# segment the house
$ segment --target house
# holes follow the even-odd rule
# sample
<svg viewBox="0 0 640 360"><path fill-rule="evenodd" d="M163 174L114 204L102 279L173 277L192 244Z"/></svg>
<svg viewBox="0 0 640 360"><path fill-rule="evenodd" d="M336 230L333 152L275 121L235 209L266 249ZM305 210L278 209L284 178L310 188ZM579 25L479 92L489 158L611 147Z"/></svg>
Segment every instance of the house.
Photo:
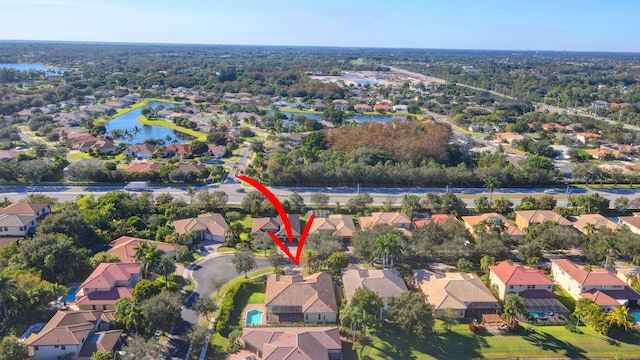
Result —
<svg viewBox="0 0 640 360"><path fill-rule="evenodd" d="M175 164L178 168L179 169L184 172L199 172L205 169L206 169L206 165L202 164L194 163L189 163L182 162Z"/></svg>
<svg viewBox="0 0 640 360"><path fill-rule="evenodd" d="M614 274L603 268L597 268L590 271L566 259L552 259L551 273L557 283L571 295L574 299L589 298L605 310L609 310L613 307L617 306L626 305L630 307L637 307L640 295Z"/></svg>
<svg viewBox="0 0 640 360"><path fill-rule="evenodd" d="M243 347L253 352L262 360L281 360L285 359L294 360L342 360L340 332L337 327L279 327L277 328L244 328L241 340Z"/></svg>
<svg viewBox="0 0 640 360"><path fill-rule="evenodd" d="M131 297L135 285L141 278L140 263L101 263L77 289L75 302L80 310L114 310L114 305L117 300L124 297Z"/></svg>
<svg viewBox="0 0 640 360"><path fill-rule="evenodd" d="M566 127L560 124L551 122L553 123L543 123L541 126L542 129L546 131L561 130L566 130Z"/></svg>
<svg viewBox="0 0 640 360"><path fill-rule="evenodd" d="M357 289L359 288L376 292L385 303L384 311L388 310L387 300L391 297L395 297L399 296L404 292L408 291L407 287L400 274L393 270L386 269L382 270L373 270L351 269L344 272L342 277L347 303L350 303Z"/></svg>
<svg viewBox="0 0 640 360"><path fill-rule="evenodd" d="M628 156L625 154L617 150L608 147L602 146L597 149L588 149L584 151L588 153L594 158L600 160L626 160Z"/></svg>
<svg viewBox="0 0 640 360"><path fill-rule="evenodd" d="M504 261L489 267L489 277L491 286L495 289L500 299L503 301L508 294L519 294L527 290L546 290L552 292L554 282L537 269L509 263Z"/></svg>
<svg viewBox="0 0 640 360"><path fill-rule="evenodd" d="M20 153L19 151L12 149L8 149L10 150L0 150L0 162L8 162L17 157Z"/></svg>
<svg viewBox="0 0 640 360"><path fill-rule="evenodd" d="M222 145L220 145L208 144L208 148L207 155L212 157L216 159L221 159L226 154L227 150L226 146Z"/></svg>
<svg viewBox="0 0 640 360"><path fill-rule="evenodd" d="M165 147L162 152L162 156L165 157L182 156L190 154L190 148L189 144L170 144Z"/></svg>
<svg viewBox="0 0 640 360"><path fill-rule="evenodd" d="M525 136L524 136L520 134L510 132L507 132L503 133L499 133L495 135L496 141L498 142L512 144L512 142L517 140L518 141L525 139Z"/></svg>
<svg viewBox="0 0 640 360"><path fill-rule="evenodd" d="M99 150L103 152L110 152L114 151L114 142L109 139L101 138L90 135L87 135L74 138L71 144L71 148L77 150L84 152L90 149ZM69 134L67 138L72 139Z"/></svg>
<svg viewBox="0 0 640 360"><path fill-rule="evenodd" d="M463 216L462 219L466 228L467 228L472 235L477 236L476 232L477 226L481 225L485 227L486 231L490 233L496 231L504 231L515 240L519 240L523 239L525 235L523 231L521 230L505 217L501 214L493 212L495 213L486 213L474 216Z"/></svg>
<svg viewBox="0 0 640 360"><path fill-rule="evenodd" d="M351 216L343 214L334 214L324 217L316 217L313 222L309 231L309 235L321 231L327 231L332 232L341 237L345 241L350 241L355 231L355 225Z"/></svg>
<svg viewBox="0 0 640 360"><path fill-rule="evenodd" d="M136 250L142 242L144 242L151 246L155 246L159 250L163 251L168 257L172 257L175 252L179 247L179 245L133 237L127 236L122 236L117 239L109 243L109 247L108 253L118 256L120 259L121 263L137 263L137 260L134 258Z"/></svg>
<svg viewBox="0 0 640 360"><path fill-rule="evenodd" d="M400 104L402 105L397 105L393 106L393 110L397 112L407 112L408 110L408 106L406 105L404 105Z"/></svg>
<svg viewBox="0 0 640 360"><path fill-rule="evenodd" d="M194 218L189 218L173 221L173 227L178 234L185 234L194 232L194 236L185 242L190 245L193 241L209 240L222 242L228 237L228 224L222 215L218 213L208 213L204 214L201 214Z"/></svg>
<svg viewBox="0 0 640 360"><path fill-rule="evenodd" d="M578 219L573 223L573 227L585 234L589 235L592 231L596 231L601 228L605 227L611 230L617 229L618 225L614 222L599 214L586 214L578 217Z"/></svg>
<svg viewBox="0 0 640 360"><path fill-rule="evenodd" d="M35 230L35 228L38 224L38 217L33 215L20 215L0 214L0 236L25 236Z"/></svg>
<svg viewBox="0 0 640 360"><path fill-rule="evenodd" d="M336 99L332 101L333 105L336 110L340 110L343 111L347 110L348 106L348 101L343 99Z"/></svg>
<svg viewBox="0 0 640 360"><path fill-rule="evenodd" d="M357 104L354 106L354 110L358 112L370 112L373 110L371 106L367 104Z"/></svg>
<svg viewBox="0 0 640 360"><path fill-rule="evenodd" d="M281 218L277 217L278 218L255 218L253 222L251 233L252 236L265 233L272 232L279 238L288 241L288 235ZM298 241L301 235L301 222L298 215L292 214L287 214L291 227L292 237L293 241Z"/></svg>
<svg viewBox="0 0 640 360"><path fill-rule="evenodd" d="M141 172L158 171L162 165L162 163L156 162L146 163L148 162L140 162L138 163L133 163L123 170L123 172L129 173L136 172Z"/></svg>
<svg viewBox="0 0 640 360"><path fill-rule="evenodd" d="M572 227L573 223L567 219L555 212L551 210L524 210L520 211L515 211L515 223L519 228L523 230L531 226L537 225L545 222L550 221L555 222L562 226L568 227Z"/></svg>
<svg viewBox="0 0 640 360"><path fill-rule="evenodd" d="M319 323L336 322L338 310L331 274L320 272L305 277L301 276L291 276L272 274L267 279L265 302L267 324L294 322Z"/></svg>
<svg viewBox="0 0 640 360"><path fill-rule="evenodd" d="M382 112L383 113L392 110L392 107L386 104L381 103L377 103L379 104L374 105L374 110L378 112Z"/></svg>
<svg viewBox="0 0 640 360"><path fill-rule="evenodd" d="M115 325L115 315L113 311L98 311L58 311L39 332L30 334L24 341L28 348L28 353L31 358L37 360L49 360L72 353L88 357L95 351L113 352L118 345L123 330L107 330Z"/></svg>
<svg viewBox="0 0 640 360"><path fill-rule="evenodd" d="M369 216L363 216L359 218L360 225L363 230L371 227L377 224L380 224L392 226L398 229L402 232L407 236L411 236L412 232L411 220L406 214L397 212L374 212Z"/></svg>
<svg viewBox="0 0 640 360"><path fill-rule="evenodd" d="M25 215L34 216L40 219L50 213L50 205L46 203L17 202L10 205L1 210L0 209L0 214L13 215Z"/></svg>
<svg viewBox="0 0 640 360"><path fill-rule="evenodd" d="M428 214L424 217L418 218L414 220L414 224L415 228L423 226L433 222L442 225L448 221L459 221L456 217L450 214ZM418 216L415 213L414 216Z"/></svg>
<svg viewBox="0 0 640 360"><path fill-rule="evenodd" d="M582 132L580 132L576 134L576 139L584 143L587 143L591 141L597 141L601 140L601 135L596 133Z"/></svg>
<svg viewBox="0 0 640 360"><path fill-rule="evenodd" d="M501 308L499 302L478 276L470 273L455 273L447 272L444 276L425 270L420 269L418 270L413 270L414 281L414 285L418 290L427 295L427 301L436 307L434 314L436 318L444 317L446 309L451 308L456 312L455 318L478 318L485 314L497 314Z"/></svg>
<svg viewBox="0 0 640 360"><path fill-rule="evenodd" d="M618 216L619 224L627 226L633 233L640 234L640 216L620 216L619 218Z"/></svg>
<svg viewBox="0 0 640 360"><path fill-rule="evenodd" d="M69 165L63 169L63 174L65 179L76 180L75 175L73 171L75 169L80 169L93 170L97 171L98 169L102 169L104 165L104 162L97 159L89 158L87 159L81 159L73 162Z"/></svg>
<svg viewBox="0 0 640 360"><path fill-rule="evenodd" d="M156 146L152 144L142 143L144 144L135 144L128 147L123 151L123 154L136 158L141 159L146 159L151 158L156 150Z"/></svg>

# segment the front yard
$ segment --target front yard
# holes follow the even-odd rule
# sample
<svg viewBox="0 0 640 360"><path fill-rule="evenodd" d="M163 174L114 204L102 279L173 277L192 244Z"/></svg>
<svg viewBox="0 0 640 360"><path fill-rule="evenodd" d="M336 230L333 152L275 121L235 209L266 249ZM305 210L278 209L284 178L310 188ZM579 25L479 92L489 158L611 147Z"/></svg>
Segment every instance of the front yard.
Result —
<svg viewBox="0 0 640 360"><path fill-rule="evenodd" d="M535 326L533 331L528 331L529 325L524 325L525 329L513 334L508 333L497 335L487 333L477 335L469 331L467 323L454 326L450 332L446 332L439 321L435 324L438 331L433 337L417 341L396 330L384 330L375 335L363 350L360 359L459 359L484 358L631 358L640 357L640 332L623 333L610 337L601 336L585 325L581 327L582 334L572 333L563 326ZM347 358L356 359L352 350Z"/></svg>

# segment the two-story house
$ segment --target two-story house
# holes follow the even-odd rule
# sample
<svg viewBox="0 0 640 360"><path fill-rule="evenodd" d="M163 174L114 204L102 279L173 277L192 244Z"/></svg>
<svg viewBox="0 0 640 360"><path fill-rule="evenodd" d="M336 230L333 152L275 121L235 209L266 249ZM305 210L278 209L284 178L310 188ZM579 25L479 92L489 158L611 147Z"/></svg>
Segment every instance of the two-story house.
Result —
<svg viewBox="0 0 640 360"><path fill-rule="evenodd" d="M41 219L45 216L51 212L49 204L45 203L19 202L16 202L0 210L0 214L13 215L28 215L38 217L36 218Z"/></svg>
<svg viewBox="0 0 640 360"><path fill-rule="evenodd" d="M337 321L338 309L331 274L320 272L305 277L301 276L291 276L272 274L267 279L265 302L267 323L303 322L308 323L333 323Z"/></svg>
<svg viewBox="0 0 640 360"><path fill-rule="evenodd" d="M499 262L498 264L489 267L490 272L489 276L491 285L496 291L500 299L504 300L509 293L519 294L527 290L546 290L552 293L554 282L537 269L514 264L506 262Z"/></svg>
<svg viewBox="0 0 640 360"><path fill-rule="evenodd" d="M613 307L624 305L632 307L636 307L640 298L639 294L607 269L597 268L590 271L566 259L552 259L551 273L557 283L571 295L574 299L589 298L605 310L609 310Z"/></svg>
<svg viewBox="0 0 640 360"><path fill-rule="evenodd" d="M141 278L140 265L137 263L101 263L79 287L76 293L76 304L80 310L113 310L115 302L119 299L125 297L131 297L134 288L136 284Z"/></svg>
<svg viewBox="0 0 640 360"><path fill-rule="evenodd" d="M380 224L392 226L400 230L404 235L408 236L412 236L412 223L410 218L406 214L397 212L374 212L369 216L363 216L359 219L361 228L366 229L371 227L377 224Z"/></svg>
<svg viewBox="0 0 640 360"><path fill-rule="evenodd" d="M37 360L50 360L73 353L88 359L94 351L112 352L119 342L123 330L107 330L115 325L115 315L113 311L98 311L58 311L38 333L31 333L24 341L28 348L28 353L31 358Z"/></svg>

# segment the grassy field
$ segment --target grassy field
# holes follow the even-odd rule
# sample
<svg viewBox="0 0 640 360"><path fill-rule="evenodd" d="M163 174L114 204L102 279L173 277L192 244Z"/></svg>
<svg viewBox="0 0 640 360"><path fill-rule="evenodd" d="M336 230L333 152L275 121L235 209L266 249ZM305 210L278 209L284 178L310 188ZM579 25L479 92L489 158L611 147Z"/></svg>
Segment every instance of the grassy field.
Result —
<svg viewBox="0 0 640 360"><path fill-rule="evenodd" d="M137 117L137 122L148 125L160 126L169 128L187 135L194 137L199 140L206 141L207 134L196 130L194 130L179 126L162 118L163 119L149 119L144 116Z"/></svg>
<svg viewBox="0 0 640 360"><path fill-rule="evenodd" d="M229 282L220 288L217 293L213 295L213 299L216 301L231 288L235 284L244 280L244 276L239 276L239 277ZM247 274L249 278L257 277L263 275L271 273L275 270L273 267L266 268L254 271Z"/></svg>
<svg viewBox="0 0 640 360"><path fill-rule="evenodd" d="M453 326L452 331L446 332L440 325L436 326L438 333L432 337L422 340L411 339L399 331L385 330L373 337L371 343L364 347L360 358L381 359L412 359L416 360L431 359L513 358L609 358L620 357L631 358L640 356L640 334L636 332L621 334L612 338L603 336L586 327L581 327L582 334L571 333L563 326L545 326L535 327L535 331L523 330L515 334L488 334L476 335L469 331L466 324Z"/></svg>
<svg viewBox="0 0 640 360"><path fill-rule="evenodd" d="M265 300L265 297L266 293L264 292L255 292L253 293L252 293L248 300L247 304L263 304Z"/></svg>

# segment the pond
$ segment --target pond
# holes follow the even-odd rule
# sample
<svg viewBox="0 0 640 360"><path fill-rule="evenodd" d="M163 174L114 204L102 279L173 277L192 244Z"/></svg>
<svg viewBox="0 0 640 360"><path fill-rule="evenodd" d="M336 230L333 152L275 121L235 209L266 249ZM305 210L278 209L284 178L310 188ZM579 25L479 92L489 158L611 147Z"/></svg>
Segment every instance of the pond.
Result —
<svg viewBox="0 0 640 360"><path fill-rule="evenodd" d="M153 108L160 106L167 108L173 107L176 104L165 102L151 102L146 105L114 118L105 123L106 133L113 136L113 131L115 130L120 132L119 140L132 144L141 143L146 139L156 139L165 141L166 144L173 143L181 144L190 141L191 138L181 133L169 128L160 126L147 125L137 122L137 118L141 116L141 113L144 108ZM139 132L135 134L134 127L138 128Z"/></svg>
<svg viewBox="0 0 640 360"><path fill-rule="evenodd" d="M0 63L0 68L11 68L20 71L27 71L31 70L38 71L43 71L47 75L56 75L65 71L59 68L47 67L43 64L37 63Z"/></svg>
<svg viewBox="0 0 640 360"><path fill-rule="evenodd" d="M407 120L407 116L390 114L384 115L371 115L353 114L355 115L346 116L344 121L367 122L391 122L395 120ZM298 114L303 115L308 118L311 118L318 121L322 120L322 116L320 114L304 113L295 113L283 111L281 113L286 115L290 119L294 119ZM269 110L266 114L273 114L273 111Z"/></svg>

